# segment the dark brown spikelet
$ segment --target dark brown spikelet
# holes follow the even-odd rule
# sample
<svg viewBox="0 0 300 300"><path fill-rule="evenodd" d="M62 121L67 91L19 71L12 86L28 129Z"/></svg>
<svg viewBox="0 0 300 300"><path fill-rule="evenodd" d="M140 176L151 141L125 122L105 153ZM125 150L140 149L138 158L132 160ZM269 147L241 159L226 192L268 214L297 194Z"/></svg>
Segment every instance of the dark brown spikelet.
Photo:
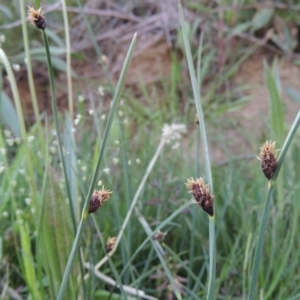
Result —
<svg viewBox="0 0 300 300"><path fill-rule="evenodd" d="M213 197L209 190L208 185L205 185L203 179L199 178L195 180L193 178L189 178L191 179L188 179L186 185L189 190L193 195L196 202L201 206L203 210L211 216L214 216Z"/></svg>
<svg viewBox="0 0 300 300"><path fill-rule="evenodd" d="M46 28L46 23L45 19L43 15L42 8L37 9L39 10L34 10L36 9L32 7L28 7L28 19L30 22L31 23L35 25L38 29L43 30Z"/></svg>
<svg viewBox="0 0 300 300"><path fill-rule="evenodd" d="M102 189L98 191L94 191L94 192L91 198L90 203L89 209L89 213L93 213L94 212L107 201L110 197L111 191L107 190L103 187L102 188Z"/></svg>
<svg viewBox="0 0 300 300"><path fill-rule="evenodd" d="M166 235L166 233L159 231L153 235L152 238L153 240L157 240L158 241L164 239L164 238Z"/></svg>
<svg viewBox="0 0 300 300"><path fill-rule="evenodd" d="M275 146L276 142L266 141L260 149L261 151L259 155L259 158L261 165L262 170L264 174L267 178L269 180L271 180L276 170L277 164L276 153Z"/></svg>
<svg viewBox="0 0 300 300"><path fill-rule="evenodd" d="M117 239L116 237L109 237L106 243L105 248L106 253L110 253L108 252L112 251L115 246Z"/></svg>

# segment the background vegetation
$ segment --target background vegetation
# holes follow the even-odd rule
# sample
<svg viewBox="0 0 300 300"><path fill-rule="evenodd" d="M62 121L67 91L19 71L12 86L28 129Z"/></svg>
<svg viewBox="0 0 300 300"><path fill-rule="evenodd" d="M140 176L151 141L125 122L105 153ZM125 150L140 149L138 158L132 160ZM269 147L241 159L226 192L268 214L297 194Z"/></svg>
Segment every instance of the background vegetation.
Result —
<svg viewBox="0 0 300 300"><path fill-rule="evenodd" d="M196 204L190 205L190 196L185 186L186 177L206 177L201 140L178 14L177 1L65 1L45 1L41 3L45 13L55 82L60 137L62 141L62 156L54 124L46 53L41 32L28 23L26 13L28 1L3 0L0 5L0 120L1 124L0 145L0 299L56 299L97 161L121 69L132 38L137 31L137 42L116 113L109 134L97 179L97 190L104 186L113 191L111 199L94 214L89 215L66 289L65 299L202 299L207 296L209 245L207 216ZM299 66L299 4L295 1L183 1L184 14L188 25L187 30L197 75L210 149L216 216L216 268L215 299L247 299L255 246L268 183L261 171L257 156L264 140L275 140L280 150L291 124L285 121L289 102L282 96L287 94L298 106L300 100L300 91L281 83L280 67L283 60ZM289 150L277 183L270 212L257 285L257 299L300 299L299 243L300 139L298 132ZM242 63L264 57L262 72L269 98L260 100L269 104L262 122L243 126L243 121L256 87L236 81ZM94 272L92 267L104 258L107 238L118 236L126 216L131 216L117 248L110 259ZM183 124L187 128L182 138L160 146L163 126L167 123ZM166 235L163 240L155 241L150 237L159 229ZM137 201L132 215L128 215L133 200ZM153 49L166 49L160 57Z"/></svg>

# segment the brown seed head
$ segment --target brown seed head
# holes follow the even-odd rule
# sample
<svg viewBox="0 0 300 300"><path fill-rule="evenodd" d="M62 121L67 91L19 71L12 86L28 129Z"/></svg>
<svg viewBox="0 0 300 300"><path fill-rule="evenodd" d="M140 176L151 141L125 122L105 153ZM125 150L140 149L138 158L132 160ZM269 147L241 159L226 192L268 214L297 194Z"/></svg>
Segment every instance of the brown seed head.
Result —
<svg viewBox="0 0 300 300"><path fill-rule="evenodd" d="M113 250L114 247L116 243L117 239L116 237L109 237L106 243L105 248L106 253L108 253Z"/></svg>
<svg viewBox="0 0 300 300"><path fill-rule="evenodd" d="M111 191L107 190L103 187L102 188L102 189L98 191L94 191L90 201L89 213L93 213L94 212L107 201L110 197Z"/></svg>
<svg viewBox="0 0 300 300"><path fill-rule="evenodd" d="M194 197L196 202L201 206L203 210L211 216L215 215L214 214L213 201L214 196L212 195L211 194L209 190L208 185L205 185L203 179L199 178L195 180L193 178L189 178L191 179L188 179L186 185L189 190L189 192L193 194Z"/></svg>
<svg viewBox="0 0 300 300"><path fill-rule="evenodd" d="M275 146L276 142L268 141L266 141L260 149L259 159L260 161L262 170L264 174L267 178L269 180L273 177L275 170L276 172L277 163Z"/></svg>
<svg viewBox="0 0 300 300"><path fill-rule="evenodd" d="M154 240L160 240L164 239L164 238L166 235L166 233L159 231L153 235L152 238Z"/></svg>
<svg viewBox="0 0 300 300"><path fill-rule="evenodd" d="M28 7L28 20L33 24L39 29L44 30L46 27L46 23L45 19L43 15L42 8L37 9L39 10L34 10L36 9L32 7Z"/></svg>

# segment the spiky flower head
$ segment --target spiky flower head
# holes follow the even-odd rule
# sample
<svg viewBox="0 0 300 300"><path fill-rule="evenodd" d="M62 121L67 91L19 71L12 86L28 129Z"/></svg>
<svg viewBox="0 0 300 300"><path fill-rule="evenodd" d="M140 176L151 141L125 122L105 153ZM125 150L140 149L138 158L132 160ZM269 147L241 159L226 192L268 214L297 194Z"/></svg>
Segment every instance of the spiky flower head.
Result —
<svg viewBox="0 0 300 300"><path fill-rule="evenodd" d="M33 24L39 29L44 30L46 27L46 23L42 10L42 8L40 8L37 10L33 7L28 7L28 20Z"/></svg>
<svg viewBox="0 0 300 300"><path fill-rule="evenodd" d="M196 202L201 206L203 210L211 216L214 216L214 212L213 201L214 196L210 193L208 186L209 185L205 185L203 178L199 178L195 180L192 178L188 179L186 185L190 193L192 193Z"/></svg>
<svg viewBox="0 0 300 300"><path fill-rule="evenodd" d="M276 142L268 141L266 141L260 149L261 150L258 158L260 161L262 170L264 174L267 178L269 180L271 180L276 170L277 164L276 153L275 146Z"/></svg>
<svg viewBox="0 0 300 300"><path fill-rule="evenodd" d="M94 192L91 198L90 203L89 209L89 213L93 213L94 212L107 201L110 197L111 191L106 189L103 186L102 189L98 191L94 191Z"/></svg>

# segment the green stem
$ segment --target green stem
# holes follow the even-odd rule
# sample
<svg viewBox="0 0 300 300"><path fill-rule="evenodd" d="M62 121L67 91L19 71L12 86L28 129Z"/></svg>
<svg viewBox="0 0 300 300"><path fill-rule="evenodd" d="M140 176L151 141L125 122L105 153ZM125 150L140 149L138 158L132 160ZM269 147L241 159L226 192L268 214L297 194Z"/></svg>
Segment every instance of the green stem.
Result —
<svg viewBox="0 0 300 300"><path fill-rule="evenodd" d="M215 216L211 217L209 215L209 255L210 259L209 268L209 275L210 273L209 281L207 298L208 300L212 300L214 295L215 275L216 264L216 260L215 237Z"/></svg>
<svg viewBox="0 0 300 300"><path fill-rule="evenodd" d="M63 0L62 2L62 7L64 23L65 34L66 54L67 75L67 79L68 97L69 112L71 120L73 121L74 116L73 97L72 83L71 72L71 49L70 36L69 32L70 32L67 13L66 2L67 1Z"/></svg>
<svg viewBox="0 0 300 300"><path fill-rule="evenodd" d="M269 187L268 191L263 212L262 218L260 223L260 227L259 231L257 244L255 252L254 260L251 278L248 300L253 300L255 295L255 289L257 281L258 276L258 272L263 246L266 227L269 210L273 192L274 187L274 183Z"/></svg>
<svg viewBox="0 0 300 300"><path fill-rule="evenodd" d="M71 213L72 221L74 232L76 232L76 220L71 193L70 188L69 182L67 174L65 158L63 154L62 144L59 127L58 120L58 114L56 94L55 87L54 79L54 75L50 52L49 47L47 35L45 30L42 31L43 35L43 39L46 52L48 67L50 85L52 102L52 110L58 144L59 151L62 164L64 176L66 184L66 186L69 202Z"/></svg>
<svg viewBox="0 0 300 300"><path fill-rule="evenodd" d="M31 58L30 53L28 38L27 26L26 22L24 6L24 0L20 0L20 8L22 23L22 27L23 37L24 47L26 58L26 65L28 80L31 98L34 112L35 119L38 124L38 128L40 132L40 136L42 134L41 131L42 126L41 125L41 121L39 115L39 110L34 82L32 70Z"/></svg>

